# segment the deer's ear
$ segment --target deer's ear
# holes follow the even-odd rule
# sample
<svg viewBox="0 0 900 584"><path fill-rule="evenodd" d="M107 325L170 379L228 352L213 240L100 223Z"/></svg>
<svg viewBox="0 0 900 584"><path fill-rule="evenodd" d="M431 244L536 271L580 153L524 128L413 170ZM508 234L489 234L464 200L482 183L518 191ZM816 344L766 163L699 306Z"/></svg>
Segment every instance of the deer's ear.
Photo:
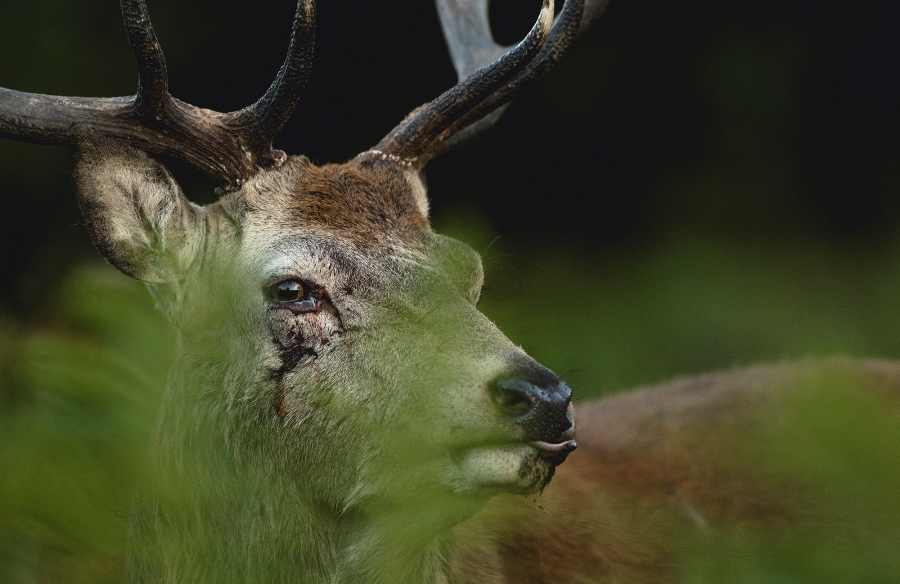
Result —
<svg viewBox="0 0 900 584"><path fill-rule="evenodd" d="M202 208L191 204L166 168L140 150L94 135L81 135L74 148L76 186L80 205L96 247L114 266L127 275L149 283L174 283L190 264L201 246L203 234Z"/></svg>

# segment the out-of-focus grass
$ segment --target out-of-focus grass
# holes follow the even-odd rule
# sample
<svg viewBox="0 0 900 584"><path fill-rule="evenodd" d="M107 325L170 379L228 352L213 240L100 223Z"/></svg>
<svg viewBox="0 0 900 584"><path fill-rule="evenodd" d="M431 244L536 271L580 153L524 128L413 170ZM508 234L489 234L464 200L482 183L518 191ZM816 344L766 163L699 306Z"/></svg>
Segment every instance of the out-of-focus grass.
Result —
<svg viewBox="0 0 900 584"><path fill-rule="evenodd" d="M0 582L121 582L128 509L143 461L151 427L174 347L174 338L169 326L155 309L144 287L103 265L76 270L53 289L52 301L27 324L8 322L2 333L0 408L0 514Z"/></svg>
<svg viewBox="0 0 900 584"><path fill-rule="evenodd" d="M900 246L842 251L772 241L743 246L681 238L646 246L643 251L586 257L577 247L512 251L469 216L462 220L447 219L437 228L471 242L484 255L488 278L480 307L516 342L571 383L579 400L670 377L753 362L839 354L890 357L900 354L900 314L894 307L900 296ZM0 336L0 582L121 582L128 512L174 347L174 335L142 287L102 265L76 269L52 295L52 302L26 321L5 317ZM805 536L749 532L700 542L696 561L687 567L686 582L900 582L900 565L890 557L897 547L900 485L900 431L893 417L875 417L871 405L837 400L810 408L810 418L799 418L785 454L789 469L828 487L826 494L860 524L858 546L840 547ZM849 434L829 435L829 419L839 419Z"/></svg>

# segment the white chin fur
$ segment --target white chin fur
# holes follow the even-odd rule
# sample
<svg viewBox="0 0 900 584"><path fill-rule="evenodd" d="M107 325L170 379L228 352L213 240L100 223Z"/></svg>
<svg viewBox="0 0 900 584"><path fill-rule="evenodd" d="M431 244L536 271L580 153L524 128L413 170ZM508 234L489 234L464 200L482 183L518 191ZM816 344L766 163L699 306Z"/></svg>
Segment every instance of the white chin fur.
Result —
<svg viewBox="0 0 900 584"><path fill-rule="evenodd" d="M520 493L529 493L538 491L545 485L552 472L552 465L541 457L536 449L526 443L513 445L481 447L468 450L450 472L450 483L454 490L461 493L495 492L502 491Z"/></svg>

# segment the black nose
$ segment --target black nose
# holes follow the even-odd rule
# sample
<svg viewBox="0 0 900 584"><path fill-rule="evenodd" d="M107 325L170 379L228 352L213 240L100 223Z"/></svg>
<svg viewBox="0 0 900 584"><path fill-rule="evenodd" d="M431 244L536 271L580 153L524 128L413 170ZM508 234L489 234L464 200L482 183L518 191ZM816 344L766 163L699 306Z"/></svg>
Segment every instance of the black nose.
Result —
<svg viewBox="0 0 900 584"><path fill-rule="evenodd" d="M534 382L518 376L502 378L493 383L490 389L491 396L502 413L523 432L522 440L527 441L543 441L551 443L557 443L563 434L572 428L574 423L568 408L571 397L571 389L553 375L542 375L541 381Z"/></svg>

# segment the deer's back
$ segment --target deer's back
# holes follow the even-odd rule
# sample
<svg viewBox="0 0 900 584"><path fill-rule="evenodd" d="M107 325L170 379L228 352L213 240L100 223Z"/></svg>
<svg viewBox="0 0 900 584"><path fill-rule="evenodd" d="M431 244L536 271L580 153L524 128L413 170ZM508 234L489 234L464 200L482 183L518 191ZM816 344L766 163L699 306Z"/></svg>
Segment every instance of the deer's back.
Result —
<svg viewBox="0 0 900 584"><path fill-rule="evenodd" d="M559 469L542 496L526 500L505 495L492 500L482 513L456 529L460 547L453 560L455 582L529 583L574 582L671 582L680 559L703 541L720 536L733 529L797 529L825 537L845 537L839 510L829 508L826 492L795 466L800 433L823 423L821 430L837 436L855 429L833 424L835 410L857 403L894 418L900 409L900 363L870 360L836 359L754 367L676 380L582 404L577 408L578 448Z"/></svg>

